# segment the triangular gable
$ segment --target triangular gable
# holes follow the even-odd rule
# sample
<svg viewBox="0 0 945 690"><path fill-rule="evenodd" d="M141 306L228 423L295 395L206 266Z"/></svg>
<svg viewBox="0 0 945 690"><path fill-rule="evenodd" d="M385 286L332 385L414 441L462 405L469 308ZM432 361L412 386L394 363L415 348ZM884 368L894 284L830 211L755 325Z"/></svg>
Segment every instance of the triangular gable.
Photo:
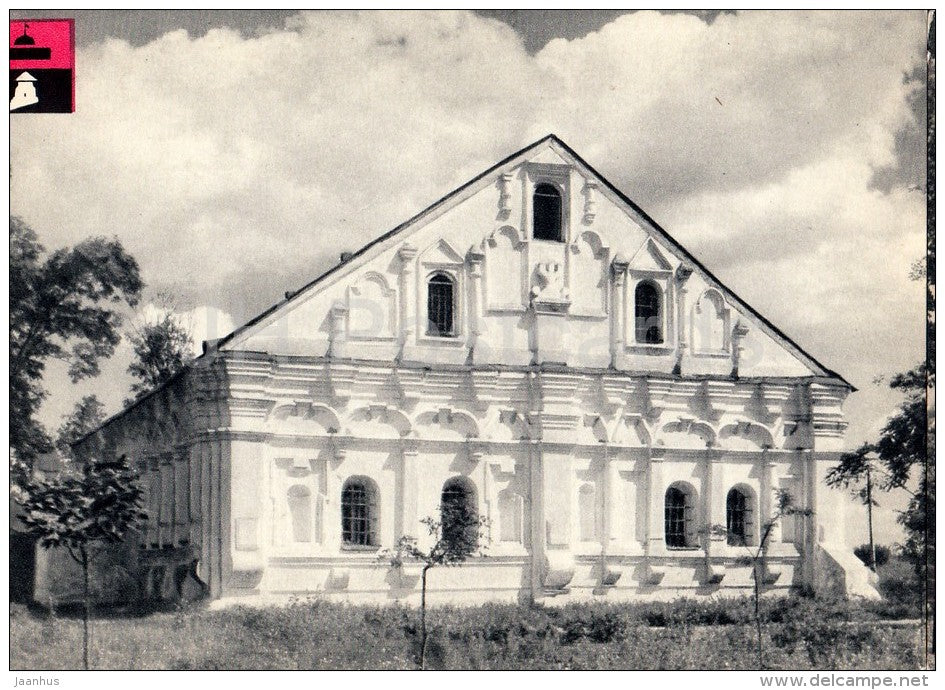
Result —
<svg viewBox="0 0 945 690"><path fill-rule="evenodd" d="M364 246L343 263L336 265L299 290L231 333L216 345L220 348L235 345L237 340L248 336L265 327L291 305L314 295L319 288L332 284L357 270L380 253L390 248L490 184L494 184L499 175L509 172L525 162L558 164L565 163L574 166L586 179L596 179L603 194L637 224L652 235L633 257L651 270L667 270L670 265L661 251L661 247L692 266L712 285L721 291L767 334L779 341L786 349L815 373L835 378L853 388L845 379L821 364L721 282L693 256L639 207L555 135L550 134L509 156L432 204L408 220ZM460 263L463 257L444 240L435 246L446 263Z"/></svg>
<svg viewBox="0 0 945 690"><path fill-rule="evenodd" d="M465 259L449 242L442 238L420 256L422 262L435 264L460 264L464 263Z"/></svg>
<svg viewBox="0 0 945 690"><path fill-rule="evenodd" d="M662 272L671 270L672 266L655 244L652 239L647 239L629 262L629 267L633 270Z"/></svg>

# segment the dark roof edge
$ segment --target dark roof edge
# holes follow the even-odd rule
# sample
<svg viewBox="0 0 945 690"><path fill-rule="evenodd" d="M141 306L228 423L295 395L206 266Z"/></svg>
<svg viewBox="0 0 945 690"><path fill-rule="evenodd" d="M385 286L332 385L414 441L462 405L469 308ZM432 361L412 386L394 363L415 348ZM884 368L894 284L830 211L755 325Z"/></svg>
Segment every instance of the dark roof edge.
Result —
<svg viewBox="0 0 945 690"><path fill-rule="evenodd" d="M180 371L139 398L129 405L107 418L95 428L77 439L69 443L70 447L74 448L105 428L126 415L143 403L169 387L175 382L185 375L192 368L192 362L183 367ZM202 355L195 359L201 359Z"/></svg>

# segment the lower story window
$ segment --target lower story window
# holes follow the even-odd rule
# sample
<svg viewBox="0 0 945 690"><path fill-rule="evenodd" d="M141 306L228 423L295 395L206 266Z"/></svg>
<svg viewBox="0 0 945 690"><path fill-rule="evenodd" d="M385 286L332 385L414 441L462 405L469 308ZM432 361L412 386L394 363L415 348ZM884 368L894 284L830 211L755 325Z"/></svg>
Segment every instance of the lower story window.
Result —
<svg viewBox="0 0 945 690"><path fill-rule="evenodd" d="M690 494L682 488L674 486L668 489L665 496L665 542L668 547L675 548L684 548L690 546L690 540L692 513L691 498Z"/></svg>
<svg viewBox="0 0 945 690"><path fill-rule="evenodd" d="M348 479L345 484L342 493L342 537L344 545L359 546L377 546L376 528L377 518L377 493L373 482L365 478Z"/></svg>

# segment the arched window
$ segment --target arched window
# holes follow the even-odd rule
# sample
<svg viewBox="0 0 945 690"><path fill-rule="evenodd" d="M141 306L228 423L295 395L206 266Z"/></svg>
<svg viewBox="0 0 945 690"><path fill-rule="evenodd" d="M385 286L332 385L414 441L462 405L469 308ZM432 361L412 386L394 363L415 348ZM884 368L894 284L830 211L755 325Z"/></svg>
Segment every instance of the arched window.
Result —
<svg viewBox="0 0 945 690"><path fill-rule="evenodd" d="M288 489L287 495L292 531L292 540L297 543L312 542L312 508L311 493L307 487L300 485L294 485Z"/></svg>
<svg viewBox="0 0 945 690"><path fill-rule="evenodd" d="M740 487L734 487L728 493L726 503L727 540L729 545L751 545L753 540L752 503L751 493L747 489Z"/></svg>
<svg viewBox="0 0 945 690"><path fill-rule="evenodd" d="M479 520L475 487L470 480L464 477L455 477L445 482L441 496L441 505L442 535L445 542L450 545L450 549L468 555L476 549L479 529Z"/></svg>
<svg viewBox="0 0 945 690"><path fill-rule="evenodd" d="M693 545L694 541L693 508L693 499L691 487L682 484L671 486L665 493L665 544L671 548L685 548Z"/></svg>
<svg viewBox="0 0 945 690"><path fill-rule="evenodd" d="M343 486L341 506L342 520L342 537L344 545L361 546L377 546L377 516L378 512L376 487L371 480L361 477L348 479Z"/></svg>
<svg viewBox="0 0 945 690"><path fill-rule="evenodd" d="M453 278L443 273L436 273L428 280L428 294L427 315L428 325L427 334L434 336L451 336L455 334L454 320L455 304L455 291Z"/></svg>
<svg viewBox="0 0 945 690"><path fill-rule="evenodd" d="M533 197L533 237L537 239L563 242L562 221L562 201L561 194L555 186L546 183L536 185Z"/></svg>
<svg viewBox="0 0 945 690"><path fill-rule="evenodd" d="M663 343L661 294L659 289L653 282L643 281L638 284L635 290L635 323L636 343L657 344Z"/></svg>

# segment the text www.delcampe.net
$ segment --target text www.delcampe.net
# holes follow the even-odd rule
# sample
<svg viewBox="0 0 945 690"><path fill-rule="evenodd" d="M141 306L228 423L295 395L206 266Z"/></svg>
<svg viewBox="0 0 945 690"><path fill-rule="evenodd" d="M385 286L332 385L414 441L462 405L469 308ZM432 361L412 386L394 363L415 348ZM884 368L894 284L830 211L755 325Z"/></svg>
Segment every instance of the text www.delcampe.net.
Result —
<svg viewBox="0 0 945 690"><path fill-rule="evenodd" d="M761 687L804 687L827 688L833 687L862 688L868 688L872 690L883 687L894 687L899 688L928 686L928 675L855 675L837 674L799 675L764 675L760 676Z"/></svg>

